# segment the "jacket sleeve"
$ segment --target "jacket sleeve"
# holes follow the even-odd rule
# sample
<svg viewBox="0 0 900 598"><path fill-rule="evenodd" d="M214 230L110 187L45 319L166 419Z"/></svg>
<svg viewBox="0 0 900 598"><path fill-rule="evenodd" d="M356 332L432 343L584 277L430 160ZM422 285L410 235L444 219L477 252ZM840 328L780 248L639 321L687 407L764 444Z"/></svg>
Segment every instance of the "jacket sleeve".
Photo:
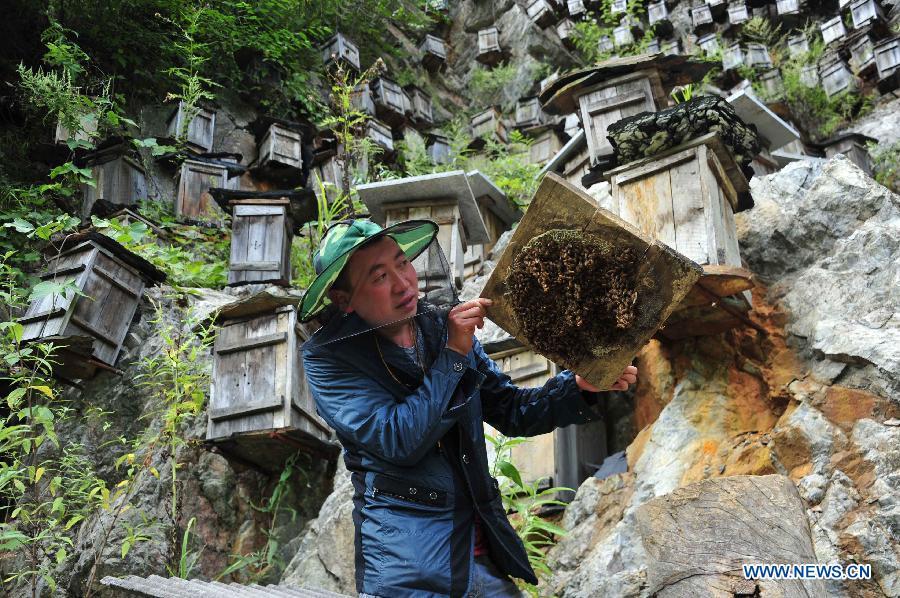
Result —
<svg viewBox="0 0 900 598"><path fill-rule="evenodd" d="M480 371L486 376L480 389L483 417L486 422L506 436L533 436L550 432L558 427L591 422L602 418L599 405L607 393L591 393L583 391L577 386L574 373L566 369L539 388L520 388L511 383L511 379L489 358L476 339L473 351Z"/></svg>
<svg viewBox="0 0 900 598"><path fill-rule="evenodd" d="M426 454L458 419L465 410L484 378L483 374L468 366L468 359L449 349L444 348L426 375L423 383L416 391L399 400L371 378L359 374L326 357L304 354L303 359L306 376L319 413L335 430L343 441L347 440L381 459L403 467L415 464Z"/></svg>

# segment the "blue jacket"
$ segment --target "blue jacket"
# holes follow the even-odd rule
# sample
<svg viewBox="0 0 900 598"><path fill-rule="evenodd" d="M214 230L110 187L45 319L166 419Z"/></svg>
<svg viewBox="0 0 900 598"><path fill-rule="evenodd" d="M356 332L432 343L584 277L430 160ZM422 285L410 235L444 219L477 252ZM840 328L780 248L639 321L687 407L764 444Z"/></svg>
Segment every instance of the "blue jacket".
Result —
<svg viewBox="0 0 900 598"><path fill-rule="evenodd" d="M557 427L596 420L600 415L593 405L597 396L579 391L572 373L566 370L536 389L518 389L485 353L477 341L467 357L446 348L446 316L420 303L418 321L424 336L427 368L424 374L399 347L370 331L361 319L353 314L336 317L313 335L303 346L303 365L319 414L333 427L344 449L344 458L353 483L357 591L392 598L464 595L470 583L474 545L473 514L478 511L492 558L503 572L537 584L523 545L507 519L496 482L489 474L482 421L509 436L531 436L549 432ZM392 378L384 362L391 366Z"/></svg>

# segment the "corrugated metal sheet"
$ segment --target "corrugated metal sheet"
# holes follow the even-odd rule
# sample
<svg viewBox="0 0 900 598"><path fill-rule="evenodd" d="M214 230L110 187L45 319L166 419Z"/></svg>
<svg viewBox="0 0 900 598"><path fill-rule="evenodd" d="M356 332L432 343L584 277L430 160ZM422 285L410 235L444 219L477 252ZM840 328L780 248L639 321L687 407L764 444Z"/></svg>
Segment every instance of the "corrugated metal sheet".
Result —
<svg viewBox="0 0 900 598"><path fill-rule="evenodd" d="M244 585L233 583L229 584L176 578L168 578L152 575L146 578L131 576L120 578L108 576L101 580L102 584L122 591L122 596L135 596L151 598L345 598L345 595L322 590L315 590L291 586L269 585L264 587L256 584Z"/></svg>

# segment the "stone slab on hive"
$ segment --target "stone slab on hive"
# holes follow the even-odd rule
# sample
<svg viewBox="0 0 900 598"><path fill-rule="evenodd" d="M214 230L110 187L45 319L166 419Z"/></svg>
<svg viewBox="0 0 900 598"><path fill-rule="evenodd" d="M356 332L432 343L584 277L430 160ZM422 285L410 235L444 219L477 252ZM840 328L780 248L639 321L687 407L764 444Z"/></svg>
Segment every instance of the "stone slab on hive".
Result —
<svg viewBox="0 0 900 598"><path fill-rule="evenodd" d="M621 342L616 346L595 347L594 352L604 357L597 357L585 350L583 357L569 363L557 355L544 354L551 360L578 373L597 387L609 388L638 351L653 335L664 322L673 309L691 289L701 273L700 267L658 241L648 241L634 228L606 210L599 209L589 194L551 173L545 176L529 207L481 294L493 300L487 316L525 345L535 347L524 334L507 296L507 276L511 265L524 246L535 237L548 231L560 229L598 235L618 249L628 249L641 257L636 277L638 297L636 304L645 306L640 322L623 331Z"/></svg>

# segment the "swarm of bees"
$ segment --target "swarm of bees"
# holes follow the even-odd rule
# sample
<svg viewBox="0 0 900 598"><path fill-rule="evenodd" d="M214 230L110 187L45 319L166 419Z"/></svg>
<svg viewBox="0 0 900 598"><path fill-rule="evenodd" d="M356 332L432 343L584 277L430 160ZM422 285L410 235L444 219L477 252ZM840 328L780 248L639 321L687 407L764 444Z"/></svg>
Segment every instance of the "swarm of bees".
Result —
<svg viewBox="0 0 900 598"><path fill-rule="evenodd" d="M615 249L600 236L578 231L556 229L546 232L534 238L519 252L509 270L506 281L506 294L523 334L541 354L554 357L561 364L571 366L591 353L594 347L610 343L635 321L637 258L631 250Z"/></svg>

